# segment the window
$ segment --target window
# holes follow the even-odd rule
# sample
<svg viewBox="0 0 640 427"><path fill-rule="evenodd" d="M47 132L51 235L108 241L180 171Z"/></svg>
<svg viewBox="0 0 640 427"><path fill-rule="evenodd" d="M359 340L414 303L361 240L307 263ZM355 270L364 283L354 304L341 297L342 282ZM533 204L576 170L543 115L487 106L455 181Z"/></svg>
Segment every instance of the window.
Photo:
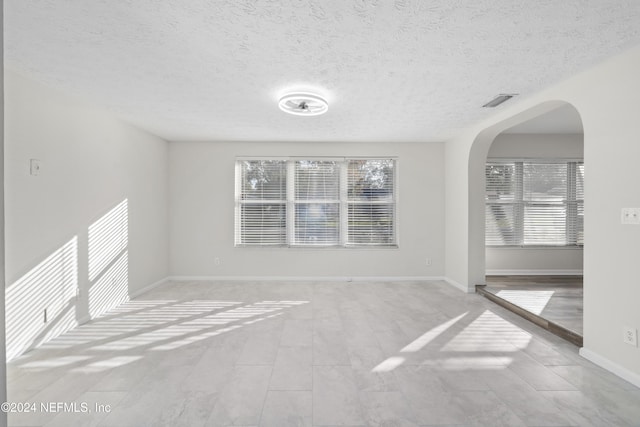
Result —
<svg viewBox="0 0 640 427"><path fill-rule="evenodd" d="M295 215L293 243L297 245L310 245L337 246L340 242L340 164L336 161L298 160L293 162L295 170L294 189L294 207Z"/></svg>
<svg viewBox="0 0 640 427"><path fill-rule="evenodd" d="M492 246L583 246L584 163L577 161L553 161L539 160L505 161L488 161L485 168L486 182L486 244Z"/></svg>
<svg viewBox="0 0 640 427"><path fill-rule="evenodd" d="M237 212L236 235L240 237L242 243L250 245L283 245L286 241L286 207L287 203L286 182L287 169L285 163L281 161L261 160L237 162L236 168L241 180L236 180L237 192L240 196L236 205Z"/></svg>
<svg viewBox="0 0 640 427"><path fill-rule="evenodd" d="M396 247L396 230L395 159L353 158L310 158L292 159L239 159L236 163L236 213L235 242L237 246L342 247Z"/></svg>
<svg viewBox="0 0 640 427"><path fill-rule="evenodd" d="M348 164L347 183L348 190L347 203L347 243L353 245L391 245L395 243L394 165L393 160L350 160Z"/></svg>

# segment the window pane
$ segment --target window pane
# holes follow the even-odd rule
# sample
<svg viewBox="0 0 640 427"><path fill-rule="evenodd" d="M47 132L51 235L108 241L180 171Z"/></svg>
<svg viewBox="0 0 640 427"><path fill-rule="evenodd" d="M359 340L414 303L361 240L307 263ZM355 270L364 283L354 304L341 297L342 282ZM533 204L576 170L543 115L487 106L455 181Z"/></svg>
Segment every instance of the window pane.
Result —
<svg viewBox="0 0 640 427"><path fill-rule="evenodd" d="M393 159L352 159L348 161L347 178L347 198L348 202L347 213L347 232L346 241L348 245L378 245L387 246L395 244L395 198L394 191L395 163Z"/></svg>
<svg viewBox="0 0 640 427"><path fill-rule="evenodd" d="M577 233L576 240L577 245L584 245L584 206L582 202L577 204L577 216L576 235Z"/></svg>
<svg viewBox="0 0 640 427"><path fill-rule="evenodd" d="M247 204L240 205L240 219L239 234L236 239L237 243L244 244L273 245L282 245L286 244L286 204Z"/></svg>
<svg viewBox="0 0 640 427"><path fill-rule="evenodd" d="M295 200L339 200L339 181L340 177L339 170L339 165L337 161L323 161L301 160L295 162Z"/></svg>
<svg viewBox="0 0 640 427"><path fill-rule="evenodd" d="M535 201L563 201L567 199L567 163L534 163L526 162L523 166L524 200Z"/></svg>
<svg viewBox="0 0 640 427"><path fill-rule="evenodd" d="M339 245L339 198L340 164L336 161L306 160L296 160L295 165L295 244L304 245Z"/></svg>
<svg viewBox="0 0 640 427"><path fill-rule="evenodd" d="M241 179L240 200L286 200L286 162L278 160L277 161L267 160L253 160L249 161L241 161Z"/></svg>
<svg viewBox="0 0 640 427"><path fill-rule="evenodd" d="M566 204L526 204L524 211L524 245L566 245Z"/></svg>
<svg viewBox="0 0 640 427"><path fill-rule="evenodd" d="M502 203L500 204L487 204L485 213L486 223L486 245L519 245L519 241L516 218L515 220L516 205Z"/></svg>
<svg viewBox="0 0 640 427"><path fill-rule="evenodd" d="M301 203L296 205L295 210L295 244L306 245L335 245L339 244L339 203Z"/></svg>
<svg viewBox="0 0 640 427"><path fill-rule="evenodd" d="M584 164L582 163L578 163L577 165L576 172L577 176L576 177L576 199L579 200L584 200Z"/></svg>
<svg viewBox="0 0 640 427"><path fill-rule="evenodd" d="M393 193L394 189L394 161L391 159L379 159L357 160L351 159L348 164L348 200L385 200L392 201L394 197Z"/></svg>
<svg viewBox="0 0 640 427"><path fill-rule="evenodd" d="M391 245L395 243L394 222L394 206L390 204L359 204L350 203L348 207L348 244L376 245Z"/></svg>
<svg viewBox="0 0 640 427"><path fill-rule="evenodd" d="M514 201L516 197L516 184L518 181L516 174L516 168L515 163L498 164L492 163L494 164L487 164L485 169L486 185L486 198L487 202L504 201Z"/></svg>

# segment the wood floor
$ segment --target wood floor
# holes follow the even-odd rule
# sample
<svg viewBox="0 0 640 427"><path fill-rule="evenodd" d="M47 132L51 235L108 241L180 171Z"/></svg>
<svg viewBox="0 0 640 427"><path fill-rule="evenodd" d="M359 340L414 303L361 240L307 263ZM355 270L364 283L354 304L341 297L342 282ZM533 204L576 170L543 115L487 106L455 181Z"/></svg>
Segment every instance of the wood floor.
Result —
<svg viewBox="0 0 640 427"><path fill-rule="evenodd" d="M486 286L480 289L481 293L498 303L503 302L491 297L493 295L509 303L503 305L508 308L512 304L513 311L541 326L564 337L577 345L582 346L583 326L583 281L582 276L486 276Z"/></svg>
<svg viewBox="0 0 640 427"><path fill-rule="evenodd" d="M638 426L640 418L640 389L583 359L575 346L476 294L465 294L443 282L171 282L155 289L13 361L8 364L8 401L39 405L36 411L8 413L10 426L188 427L213 426L564 426ZM71 406L42 410L41 403L87 404L89 412L75 412Z"/></svg>

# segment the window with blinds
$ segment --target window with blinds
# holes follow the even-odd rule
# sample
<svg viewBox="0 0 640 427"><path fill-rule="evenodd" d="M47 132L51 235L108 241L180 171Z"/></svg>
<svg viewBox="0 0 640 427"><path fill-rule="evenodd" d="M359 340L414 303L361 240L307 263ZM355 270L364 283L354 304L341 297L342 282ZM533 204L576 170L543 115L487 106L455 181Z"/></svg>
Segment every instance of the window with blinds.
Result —
<svg viewBox="0 0 640 427"><path fill-rule="evenodd" d="M389 159L370 159L366 160L352 160L348 161L347 182L348 191L347 200L347 245L393 245L395 241L395 213L394 184L394 161Z"/></svg>
<svg viewBox="0 0 640 427"><path fill-rule="evenodd" d="M236 206L235 239L236 246L345 247L396 247L396 200L395 159L293 158L289 159L237 159L236 164Z"/></svg>
<svg viewBox="0 0 640 427"><path fill-rule="evenodd" d="M486 209L485 216L486 244L492 246L578 246L583 244L584 163L575 161L522 160L524 161L489 161L486 165Z"/></svg>
<svg viewBox="0 0 640 427"><path fill-rule="evenodd" d="M237 245L257 245L278 246L286 244L287 181L287 166L285 161L279 160L243 160L236 163L236 222L235 237Z"/></svg>
<svg viewBox="0 0 640 427"><path fill-rule="evenodd" d="M294 162L295 168L294 191L295 196L294 201L295 206L294 245L334 246L340 244L340 164L334 161L298 160Z"/></svg>

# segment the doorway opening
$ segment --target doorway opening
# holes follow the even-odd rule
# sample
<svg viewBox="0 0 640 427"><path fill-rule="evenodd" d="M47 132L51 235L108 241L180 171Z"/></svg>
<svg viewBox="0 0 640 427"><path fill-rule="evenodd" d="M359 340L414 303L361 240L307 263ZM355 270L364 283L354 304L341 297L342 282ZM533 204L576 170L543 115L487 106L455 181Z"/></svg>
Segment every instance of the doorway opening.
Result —
<svg viewBox="0 0 640 427"><path fill-rule="evenodd" d="M583 325L583 286L584 162L584 133L579 113L572 105L565 104L504 130L493 139L488 151L484 167L485 179L484 199L485 273L486 285L478 287L478 292L499 304L577 345L582 347Z"/></svg>

